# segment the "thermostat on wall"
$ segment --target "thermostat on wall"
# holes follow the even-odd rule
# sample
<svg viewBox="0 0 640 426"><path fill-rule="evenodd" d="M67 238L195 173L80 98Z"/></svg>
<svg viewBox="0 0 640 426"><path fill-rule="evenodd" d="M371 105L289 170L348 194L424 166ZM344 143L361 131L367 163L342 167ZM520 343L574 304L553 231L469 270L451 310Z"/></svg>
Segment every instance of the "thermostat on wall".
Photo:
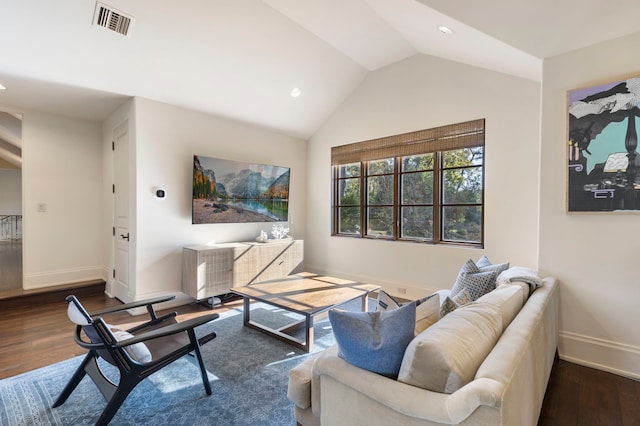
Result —
<svg viewBox="0 0 640 426"><path fill-rule="evenodd" d="M153 192L156 198L160 199L164 199L166 196L166 191L163 189L158 187L154 187L156 188L153 188Z"/></svg>

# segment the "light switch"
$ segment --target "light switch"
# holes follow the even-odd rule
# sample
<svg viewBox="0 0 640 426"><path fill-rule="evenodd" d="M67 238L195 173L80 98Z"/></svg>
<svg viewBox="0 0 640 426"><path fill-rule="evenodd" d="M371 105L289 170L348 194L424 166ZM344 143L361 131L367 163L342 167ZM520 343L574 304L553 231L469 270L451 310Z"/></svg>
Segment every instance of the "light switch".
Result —
<svg viewBox="0 0 640 426"><path fill-rule="evenodd" d="M44 203L38 203L38 212L46 212L46 204Z"/></svg>

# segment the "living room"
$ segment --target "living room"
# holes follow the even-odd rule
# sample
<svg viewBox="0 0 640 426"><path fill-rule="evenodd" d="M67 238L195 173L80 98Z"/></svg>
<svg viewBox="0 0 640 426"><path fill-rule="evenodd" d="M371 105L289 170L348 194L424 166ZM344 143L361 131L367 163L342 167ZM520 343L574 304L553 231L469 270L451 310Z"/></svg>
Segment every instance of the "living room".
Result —
<svg viewBox="0 0 640 426"><path fill-rule="evenodd" d="M264 121L244 122L237 117L208 113L182 106L178 96L174 105L138 95L136 87L123 87L119 94L110 94L102 104L104 119L72 117L33 101L27 107L7 100L5 93L0 93L1 109L23 114L24 289L33 289L61 283L103 278L111 292L114 259L112 186L114 178L111 145L115 128L128 122L132 257L129 289L134 300L181 292L181 256L184 245L253 240L264 227L259 224L191 225L190 180L193 154L291 167L291 233L305 243L305 270L381 285L392 294L404 287L407 298L416 298L452 285L463 262L482 255L539 270L540 276L555 276L561 283L559 358L634 379L640 379L640 340L635 303L640 296L635 267L638 244L632 237L637 226L635 214L567 214L566 200L567 124L567 90L631 76L640 71L640 59L632 54L640 44L640 33L635 32L543 58L538 80L420 53L368 72L362 66L343 70L359 83L312 125L312 133L267 126ZM331 236L331 182L330 147L479 118L486 119L485 222L484 250L455 246L404 243ZM30 79L26 71L20 77L20 53L2 52L0 80L11 92L10 77L26 85ZM66 83L53 82L57 90L80 106L85 92ZM167 197L159 201L150 190L158 186L166 189ZM36 211L40 203L47 203L46 213ZM113 5L127 11L125 1ZM251 97L236 102L251 104ZM79 87L86 87L87 81L78 80ZM300 98L312 94L311 87Z"/></svg>

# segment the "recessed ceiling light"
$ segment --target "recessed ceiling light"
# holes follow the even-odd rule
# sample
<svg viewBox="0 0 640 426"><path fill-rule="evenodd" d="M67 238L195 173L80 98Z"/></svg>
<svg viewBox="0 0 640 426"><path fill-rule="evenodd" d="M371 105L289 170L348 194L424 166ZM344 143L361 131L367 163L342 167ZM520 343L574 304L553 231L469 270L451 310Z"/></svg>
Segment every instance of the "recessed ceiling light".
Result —
<svg viewBox="0 0 640 426"><path fill-rule="evenodd" d="M441 32L446 35L453 35L453 30L446 26L439 26L438 29Z"/></svg>
<svg viewBox="0 0 640 426"><path fill-rule="evenodd" d="M295 97L299 97L301 94L301 90L298 88L293 88L291 91L291 96L295 98Z"/></svg>

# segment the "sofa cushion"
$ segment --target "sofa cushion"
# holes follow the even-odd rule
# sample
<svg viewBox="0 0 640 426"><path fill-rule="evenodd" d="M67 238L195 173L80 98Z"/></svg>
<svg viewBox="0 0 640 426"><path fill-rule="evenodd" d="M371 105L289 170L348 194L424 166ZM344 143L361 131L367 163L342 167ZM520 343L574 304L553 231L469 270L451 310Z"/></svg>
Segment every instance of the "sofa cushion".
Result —
<svg viewBox="0 0 640 426"><path fill-rule="evenodd" d="M339 356L351 364L361 368L393 378L397 377L406 347L414 337L416 306L414 301L395 309L387 311L367 312L351 312L334 309L329 311L329 316L335 339L339 349Z"/></svg>
<svg viewBox="0 0 640 426"><path fill-rule="evenodd" d="M502 316L502 322L503 330L507 327L519 312L526 301L525 292L528 292L528 287L524 287L519 285L504 285L484 295L475 302L482 303L492 304L499 308Z"/></svg>
<svg viewBox="0 0 640 426"><path fill-rule="evenodd" d="M502 314L499 307L493 304L472 302L441 319L413 339L405 351L398 377L399 381L415 386L440 393L452 393L472 380L477 370L502 333Z"/></svg>

